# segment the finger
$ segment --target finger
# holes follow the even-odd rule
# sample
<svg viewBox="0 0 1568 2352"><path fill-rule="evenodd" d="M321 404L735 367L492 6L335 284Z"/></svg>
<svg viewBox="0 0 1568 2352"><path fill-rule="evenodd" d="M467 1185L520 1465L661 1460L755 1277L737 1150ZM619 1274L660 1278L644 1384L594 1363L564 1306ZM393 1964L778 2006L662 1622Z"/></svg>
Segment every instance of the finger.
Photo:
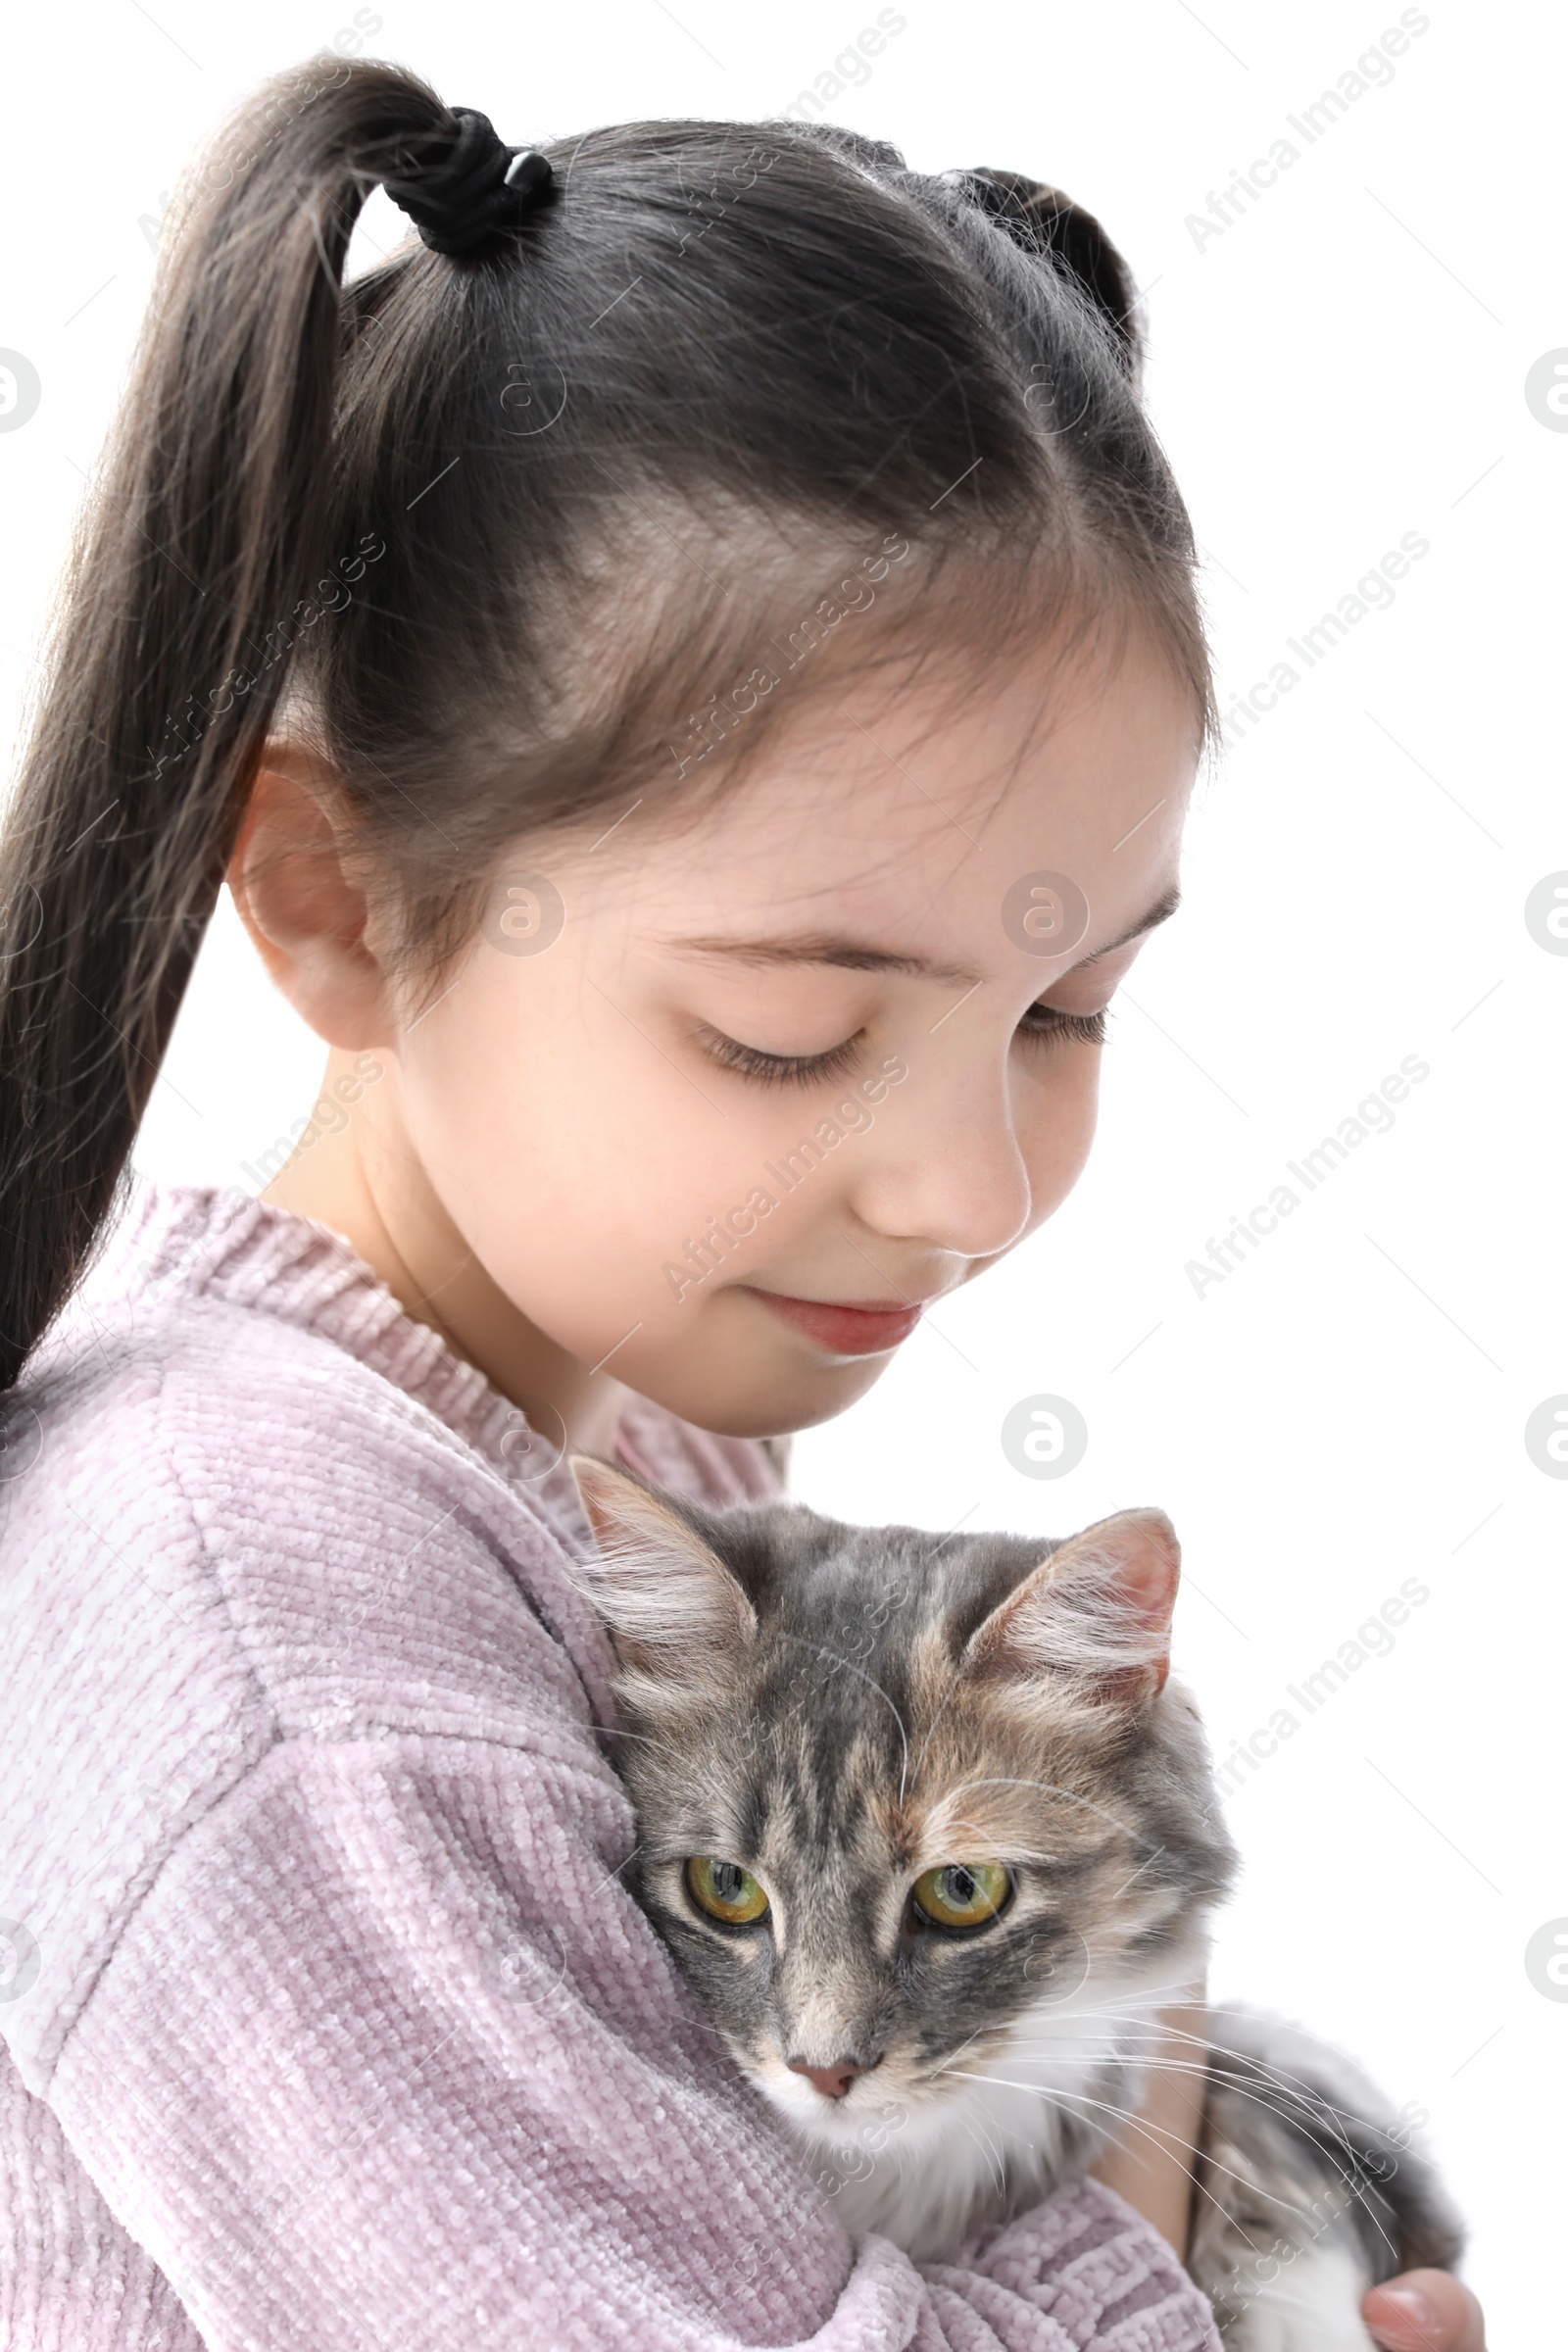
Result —
<svg viewBox="0 0 1568 2352"><path fill-rule="evenodd" d="M1486 2352L1482 2307L1471 2290L1451 2275L1437 2270L1417 2270L1370 2291L1362 2300L1361 2316L1378 2344L1390 2352Z"/></svg>

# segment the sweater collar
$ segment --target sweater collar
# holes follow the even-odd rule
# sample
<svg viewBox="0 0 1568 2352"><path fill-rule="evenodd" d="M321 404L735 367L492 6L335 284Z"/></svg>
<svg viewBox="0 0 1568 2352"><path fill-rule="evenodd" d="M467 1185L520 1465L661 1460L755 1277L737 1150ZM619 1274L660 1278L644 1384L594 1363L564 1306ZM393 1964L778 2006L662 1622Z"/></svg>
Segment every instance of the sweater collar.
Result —
<svg viewBox="0 0 1568 2352"><path fill-rule="evenodd" d="M228 1188L166 1183L135 1177L123 1212L101 1250L81 1298L67 1309L63 1325L121 1295L152 1304L174 1292L222 1300L317 1333L400 1388L498 1468L509 1483L529 1489L571 1551L580 1553L592 1544L571 1476L553 1442L476 1367L456 1355L440 1333L414 1318L345 1237L319 1222Z"/></svg>

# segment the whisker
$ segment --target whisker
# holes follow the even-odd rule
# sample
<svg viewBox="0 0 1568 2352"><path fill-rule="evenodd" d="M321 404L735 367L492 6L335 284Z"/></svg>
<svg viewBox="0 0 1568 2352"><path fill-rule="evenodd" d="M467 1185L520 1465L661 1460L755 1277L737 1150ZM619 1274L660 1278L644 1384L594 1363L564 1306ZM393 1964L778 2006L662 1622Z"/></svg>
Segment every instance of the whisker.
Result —
<svg viewBox="0 0 1568 2352"><path fill-rule="evenodd" d="M1187 2150L1180 2137L1150 2126L1132 2111L1114 2103L1093 2098L1090 2094L1060 2087L1009 2082L1005 2078L970 2075L959 2079L995 2083L1002 2087L1036 2091L1044 2103L1054 2105L1066 2099L1075 2099L1129 2127L1161 2154L1185 2161ZM1205 2197L1222 2219L1229 2219L1222 2204L1195 2178L1194 2191ZM1212 2169L1235 2180L1239 2186L1256 2187L1211 2158ZM1296 2210L1284 2199L1269 2197L1283 2212Z"/></svg>
<svg viewBox="0 0 1568 2352"><path fill-rule="evenodd" d="M1301 2104L1309 2105L1308 2120L1328 2132L1341 2124L1340 2114L1311 2083L1287 2078L1255 2058L1248 2058L1276 2096L1271 2099L1259 2085L1230 2079L1225 2087L1298 2129L1302 2129ZM1125 2033L1105 2056L1134 2056L1137 2062L1158 2066L1164 2072L1209 2078L1209 2055L1245 2056L1195 2036L1183 2035L1204 2051L1200 2060L1173 2057L1163 2053L1164 2030L1152 2029L1141 2036ZM1060 2038L1049 2036L1028 2038L1012 2037L1009 2045L1020 2051L1037 2050L1045 2054L1060 2047ZM1338 2133L1347 2156L1354 2163L1354 2148L1342 2129ZM1145 2051L1135 2048L1140 2037L1149 2045ZM1093 2017L1096 2012L1077 2012L1074 2018ZM1312 2141L1326 2157L1331 2152Z"/></svg>
<svg viewBox="0 0 1568 2352"><path fill-rule="evenodd" d="M1231 2058L1260 2074L1281 2098L1294 2097L1308 2109L1308 2120L1335 2137L1353 2168L1357 2160L1340 2110L1313 2082L1248 2053L1231 2048L1211 2035L1199 2036L1172 2027L1173 2036L1210 2054ZM1227 2086L1239 2094L1254 2098L1260 2106L1268 2104L1254 2088L1232 2080ZM1311 2141L1330 2162L1337 2159L1314 2136ZM1284 2119L1301 2129L1298 2111ZM1376 2125L1367 2128L1380 2139L1388 2136Z"/></svg>
<svg viewBox="0 0 1568 2352"><path fill-rule="evenodd" d="M1160 1843L1145 1859L1114 1891L1108 1899L1113 1902L1121 1896L1143 1871L1168 1849Z"/></svg>
<svg viewBox="0 0 1568 2352"><path fill-rule="evenodd" d="M1262 2074L1283 2098L1294 2094L1313 2111L1326 2130L1340 2121L1332 2102L1311 2082L1218 2040L1212 2034L1196 2034L1161 2021L1145 2028L1144 2037L1155 2050L1169 2037L1201 2053L1200 2061L1194 2062L1194 2071L1206 2071L1207 2060L1214 2055L1235 2060ZM1114 2001L1096 2008L1062 2012L1078 2022L1114 2014ZM1163 2055L1152 2061L1174 2071L1183 2062ZM1141 2008L1159 2001L1159 1993L1137 1995ZM1245 2095L1258 2097L1258 2093L1234 2081L1228 2086ZM1342 2129L1339 2135L1347 2154L1353 2159L1354 2151Z"/></svg>
<svg viewBox="0 0 1568 2352"><path fill-rule="evenodd" d="M1005 2176L997 2150L983 2134L974 2120L966 2116L961 2119L965 2131L980 2152L992 2175L995 2188L999 2195L1003 2190L1005 2182Z"/></svg>
<svg viewBox="0 0 1568 2352"><path fill-rule="evenodd" d="M1311 2112L1303 2119L1299 2102L1268 2067L1252 2059L1275 2097L1256 2084L1232 2082L1226 2087L1297 2132L1340 2177L1341 2182L1348 2188L1393 2256L1398 2249L1376 2212L1361 2193L1364 2171L1336 2112L1309 2083L1299 2086L1311 2104ZM1034 2087L1045 2102L1072 2098L1142 2127L1130 2111L1066 2085L1026 2085L1009 2082L1005 2077L963 2075L953 2069L957 2079L995 2082L1001 2086L1018 2088ZM1214 2173L1251 2189L1285 2212L1298 2213L1298 2206L1262 2188L1260 2182L1247 2182L1200 2141L1197 2152ZM1207 2063L1167 2059L1158 2061L1169 2071L1208 2079ZM1312 2127L1338 2137L1340 2148L1327 2145ZM1348 2162L1340 2161L1341 2147Z"/></svg>

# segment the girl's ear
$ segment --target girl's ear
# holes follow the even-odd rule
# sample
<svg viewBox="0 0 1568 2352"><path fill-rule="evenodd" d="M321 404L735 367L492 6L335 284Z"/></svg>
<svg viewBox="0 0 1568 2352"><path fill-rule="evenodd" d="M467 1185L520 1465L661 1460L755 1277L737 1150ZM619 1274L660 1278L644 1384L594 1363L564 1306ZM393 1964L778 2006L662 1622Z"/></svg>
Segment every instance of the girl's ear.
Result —
<svg viewBox="0 0 1568 2352"><path fill-rule="evenodd" d="M225 876L241 920L278 988L310 1026L329 1045L355 1050L387 1044L391 1027L383 971L367 942L368 901L347 863L348 837L335 827L328 812L329 772L303 752L275 743L268 745Z"/></svg>
<svg viewBox="0 0 1568 2352"><path fill-rule="evenodd" d="M1156 1697L1168 1675L1171 1619L1179 1578L1180 1550L1173 1526L1163 1510L1143 1507L1112 1515L1060 1544L985 1619L966 1644L963 1665L973 1673L1027 1682L1043 1676L1063 1678L1090 1701L1137 1710Z"/></svg>
<svg viewBox="0 0 1568 2352"><path fill-rule="evenodd" d="M640 1481L593 1457L573 1454L568 1463L599 1546L598 1558L577 1565L577 1582L606 1624L622 1666L657 1673L661 1681L688 1687L703 1678L710 1664L739 1655L757 1632L757 1616L739 1582L681 1513Z"/></svg>

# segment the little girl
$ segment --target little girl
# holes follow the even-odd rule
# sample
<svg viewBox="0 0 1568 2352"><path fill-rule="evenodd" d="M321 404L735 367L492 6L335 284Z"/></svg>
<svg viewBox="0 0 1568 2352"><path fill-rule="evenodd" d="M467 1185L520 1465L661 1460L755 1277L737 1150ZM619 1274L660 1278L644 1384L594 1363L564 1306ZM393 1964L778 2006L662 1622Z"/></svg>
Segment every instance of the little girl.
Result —
<svg viewBox="0 0 1568 2352"><path fill-rule="evenodd" d="M1178 2263L1188 2190L1183 2076L1154 2082L1146 2125L1159 2159L1082 2185L926 2273L874 2237L856 2247L725 2061L622 1885L630 1813L601 1746L608 1657L567 1572L592 1542L563 1453L584 1447L715 1501L774 1491L781 1438L861 1396L922 1312L1033 1232L1075 1183L1091 1144L1103 1009L1146 937L1175 906L1179 828L1212 712L1186 514L1139 404L1129 279L1096 223L1055 193L1000 172L916 175L892 149L818 127L652 122L531 154L390 67L324 59L262 92L192 179L118 436L84 529L0 871L5 1598L0 1891L12 1960L2 2001L0 2339L9 2352L261 2352L981 2347L1173 2352L1215 2340ZM331 1050L318 1113L264 1196L124 1183L135 1132L222 878L274 980ZM1386 2343L1479 2346L1479 2314L1457 2284L1426 2273L1368 2301ZM352 221L380 182L420 238L344 288Z"/></svg>

